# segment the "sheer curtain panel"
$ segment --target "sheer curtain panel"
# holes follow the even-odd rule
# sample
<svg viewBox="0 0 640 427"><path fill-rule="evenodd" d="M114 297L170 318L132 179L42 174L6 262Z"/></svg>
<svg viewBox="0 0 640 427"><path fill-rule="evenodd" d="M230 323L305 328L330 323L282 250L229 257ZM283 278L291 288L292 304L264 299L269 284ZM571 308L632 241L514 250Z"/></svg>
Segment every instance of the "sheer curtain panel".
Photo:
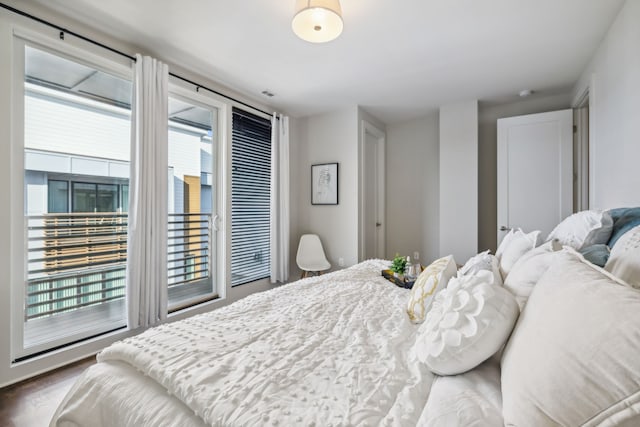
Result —
<svg viewBox="0 0 640 427"><path fill-rule="evenodd" d="M288 281L289 263L289 220L290 216L289 209L289 188L290 184L289 169L289 121L288 117L281 115L277 117L275 113L272 118L271 182L271 216L270 220L271 283Z"/></svg>
<svg viewBox="0 0 640 427"><path fill-rule="evenodd" d="M168 203L167 199L168 175L168 66L150 57L142 57L139 53L136 57L132 104L129 218L126 281L126 292L128 323L130 329L150 326L167 318L167 231Z"/></svg>

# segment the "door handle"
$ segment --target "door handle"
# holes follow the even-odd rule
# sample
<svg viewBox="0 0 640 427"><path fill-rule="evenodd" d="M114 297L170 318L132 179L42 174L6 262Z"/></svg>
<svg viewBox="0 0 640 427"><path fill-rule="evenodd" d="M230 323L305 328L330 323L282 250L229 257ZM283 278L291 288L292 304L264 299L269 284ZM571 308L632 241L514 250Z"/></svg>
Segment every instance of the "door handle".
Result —
<svg viewBox="0 0 640 427"><path fill-rule="evenodd" d="M502 225L504 226L500 226L499 231L510 231L513 229L509 227Z"/></svg>
<svg viewBox="0 0 640 427"><path fill-rule="evenodd" d="M376 227L380 227L382 224L378 222L374 225L376 225Z"/></svg>
<svg viewBox="0 0 640 427"><path fill-rule="evenodd" d="M218 222L220 218L218 214L214 215L210 222L210 229L213 231L219 231Z"/></svg>

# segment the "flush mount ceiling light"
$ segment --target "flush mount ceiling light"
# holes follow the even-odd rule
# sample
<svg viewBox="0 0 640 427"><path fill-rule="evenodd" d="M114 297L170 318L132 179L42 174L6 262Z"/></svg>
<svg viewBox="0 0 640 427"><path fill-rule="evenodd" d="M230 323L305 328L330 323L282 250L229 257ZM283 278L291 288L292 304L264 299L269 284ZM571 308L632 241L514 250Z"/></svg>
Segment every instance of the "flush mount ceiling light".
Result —
<svg viewBox="0 0 640 427"><path fill-rule="evenodd" d="M314 43L323 43L333 40L339 36L343 29L343 23L341 13L341 9L339 0L296 0L295 14L292 23L292 29L297 36L306 41Z"/></svg>

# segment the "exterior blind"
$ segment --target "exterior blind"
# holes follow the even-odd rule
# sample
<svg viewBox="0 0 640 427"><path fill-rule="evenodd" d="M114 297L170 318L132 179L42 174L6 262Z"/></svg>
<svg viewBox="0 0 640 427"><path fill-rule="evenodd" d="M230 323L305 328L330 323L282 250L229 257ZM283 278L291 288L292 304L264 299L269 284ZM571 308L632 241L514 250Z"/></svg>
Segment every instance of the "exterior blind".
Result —
<svg viewBox="0 0 640 427"><path fill-rule="evenodd" d="M270 183L271 161L271 122L267 120L234 107L232 129L232 224L231 285L235 286L265 278L270 276Z"/></svg>

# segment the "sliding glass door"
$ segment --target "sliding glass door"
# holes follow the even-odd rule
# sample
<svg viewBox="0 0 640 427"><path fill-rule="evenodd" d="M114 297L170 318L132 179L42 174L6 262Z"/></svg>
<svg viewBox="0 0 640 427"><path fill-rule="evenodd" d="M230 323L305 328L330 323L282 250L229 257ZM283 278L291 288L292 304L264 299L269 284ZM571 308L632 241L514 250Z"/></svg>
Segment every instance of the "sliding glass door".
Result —
<svg viewBox="0 0 640 427"><path fill-rule="evenodd" d="M16 36L14 40L14 77L13 88L15 130L12 177L12 198L18 202L10 206L12 224L21 230L12 237L12 260L15 267L11 272L11 360L17 361L127 327L126 310L126 281L131 135L132 67L128 61L108 60L60 43L42 44ZM219 260L218 221L226 191L221 188L220 125L230 109L227 104L171 83L169 96L167 177L168 183L168 281L157 285L167 288L170 313L219 297L220 289L219 278L224 276L218 267L225 263Z"/></svg>
<svg viewBox="0 0 640 427"><path fill-rule="evenodd" d="M219 193L217 172L218 128L219 109L201 100L195 100L172 92L169 99L169 198L168 273L169 307L171 311L205 300L217 297L216 286L216 245L217 197Z"/></svg>
<svg viewBox="0 0 640 427"><path fill-rule="evenodd" d="M124 309L130 140L131 82L128 71L115 69L33 44L20 42L17 62L23 67L21 87L23 120L25 259L26 267L22 290L24 310L21 325L17 330L22 339L15 353L16 359L126 326Z"/></svg>
<svg viewBox="0 0 640 427"><path fill-rule="evenodd" d="M25 43L23 47L24 159L24 190L26 272L24 284L24 320L21 326L22 343L16 355L22 357L126 326L124 309L129 185L131 80L63 54ZM216 226L219 190L217 161L219 108L200 99L192 99L184 94L174 93L169 99L168 230L168 284L170 311L217 297Z"/></svg>

